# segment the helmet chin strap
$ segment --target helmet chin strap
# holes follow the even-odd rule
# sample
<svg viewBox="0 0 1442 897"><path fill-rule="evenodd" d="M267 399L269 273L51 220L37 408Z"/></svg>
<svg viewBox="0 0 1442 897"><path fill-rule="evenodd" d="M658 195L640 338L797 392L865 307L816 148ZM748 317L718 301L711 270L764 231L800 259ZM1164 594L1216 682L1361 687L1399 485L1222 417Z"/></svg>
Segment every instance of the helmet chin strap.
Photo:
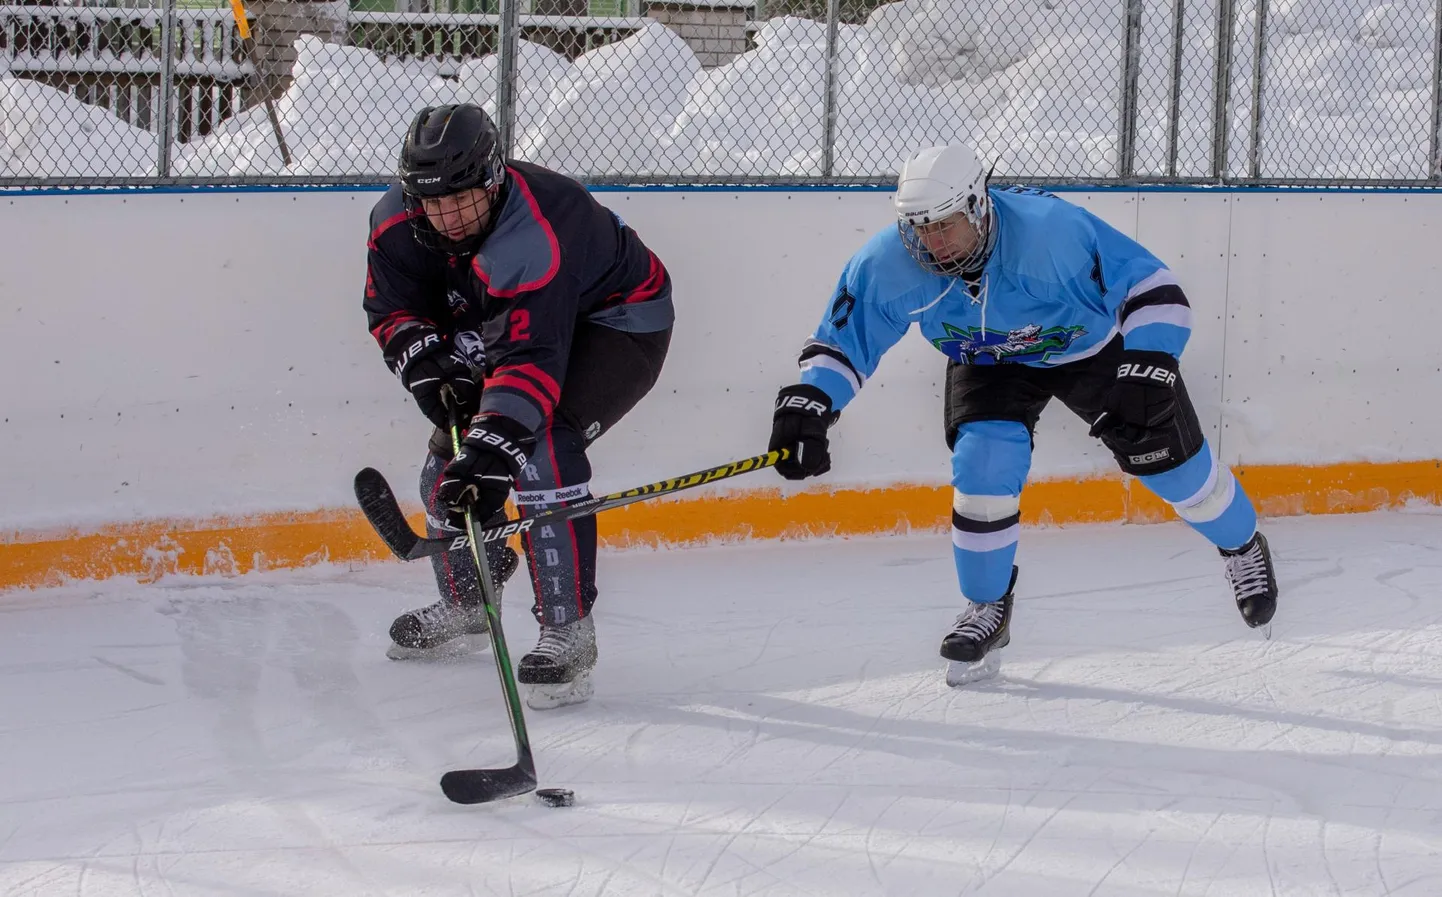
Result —
<svg viewBox="0 0 1442 897"><path fill-rule="evenodd" d="M976 268L967 270L967 273L974 273L982 270L994 249L998 230L995 220L994 210L989 207L983 219L983 224L986 230L984 234L980 234L980 242L985 243L976 260ZM978 227L979 233L982 228Z"/></svg>
<svg viewBox="0 0 1442 897"><path fill-rule="evenodd" d="M501 214L501 209L508 195L510 178L504 178L486 190L489 203L486 218L482 223L479 234L480 239L484 240L492 231Z"/></svg>

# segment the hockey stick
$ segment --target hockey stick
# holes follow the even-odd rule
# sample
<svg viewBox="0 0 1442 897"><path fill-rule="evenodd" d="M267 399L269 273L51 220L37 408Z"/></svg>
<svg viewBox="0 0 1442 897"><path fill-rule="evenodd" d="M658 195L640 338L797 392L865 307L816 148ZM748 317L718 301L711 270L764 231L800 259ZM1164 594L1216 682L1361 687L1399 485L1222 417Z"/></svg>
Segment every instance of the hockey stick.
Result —
<svg viewBox="0 0 1442 897"><path fill-rule="evenodd" d="M484 551L476 547L485 544L475 538L475 521L469 508L464 515L472 555L478 571L482 600L488 623L488 632L496 665L509 715L517 754L517 762L513 767L494 769L465 769L446 772L441 778L440 787L447 798L459 804L476 804L520 795L535 790L537 783L536 771L519 696L502 628L494 581ZM453 451L460 452L460 424L452 406L450 425Z"/></svg>
<svg viewBox="0 0 1442 897"><path fill-rule="evenodd" d="M238 35L252 65L253 71L257 78L263 82L263 68L257 53L255 41L251 33L245 9L242 0L230 0L233 15ZM266 109L284 166L289 167L293 160L282 130L274 101L267 90L263 101ZM265 91L265 85L261 83L259 90Z"/></svg>
<svg viewBox="0 0 1442 897"><path fill-rule="evenodd" d="M469 535L433 539L420 536L412 530L384 476L373 468L365 468L356 475L354 485L356 497L365 516L390 550L403 560L414 560L461 548L473 543L475 538L488 542L526 532L538 526L552 525L773 466L789 457L789 449L780 450L731 462L716 467L622 491L578 501L569 506L528 518L508 521L480 531L468 530Z"/></svg>

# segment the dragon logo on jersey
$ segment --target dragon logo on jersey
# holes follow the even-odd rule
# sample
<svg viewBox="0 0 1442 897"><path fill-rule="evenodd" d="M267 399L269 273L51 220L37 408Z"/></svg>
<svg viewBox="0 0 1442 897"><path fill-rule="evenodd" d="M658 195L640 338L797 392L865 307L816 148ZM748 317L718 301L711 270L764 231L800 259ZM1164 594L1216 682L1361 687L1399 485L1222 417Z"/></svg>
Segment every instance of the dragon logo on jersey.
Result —
<svg viewBox="0 0 1442 897"><path fill-rule="evenodd" d="M1043 330L1040 325L1032 324L1011 331L998 331L973 327L962 329L943 322L942 326L947 336L931 340L936 348L950 358L962 364L989 365L1007 363L1041 362L1064 352L1087 331L1081 326L1057 326Z"/></svg>

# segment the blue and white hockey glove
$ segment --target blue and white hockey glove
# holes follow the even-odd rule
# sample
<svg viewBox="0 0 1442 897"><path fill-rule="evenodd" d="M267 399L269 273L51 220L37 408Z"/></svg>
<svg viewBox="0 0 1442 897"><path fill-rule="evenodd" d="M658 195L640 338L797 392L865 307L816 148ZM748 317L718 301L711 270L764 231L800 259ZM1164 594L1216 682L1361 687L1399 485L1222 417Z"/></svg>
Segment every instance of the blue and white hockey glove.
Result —
<svg viewBox="0 0 1442 897"><path fill-rule="evenodd" d="M777 472L786 479L797 480L826 473L831 467L827 429L839 418L839 412L832 412L830 398L820 388L807 384L797 384L781 388L776 401L772 432L767 451L790 449L790 458L775 465Z"/></svg>
<svg viewBox="0 0 1442 897"><path fill-rule="evenodd" d="M1177 410L1176 384L1178 377L1178 360L1166 352L1127 349L1121 353L1115 382L1103 399L1102 411L1088 432L1094 437L1112 436L1127 442L1137 442L1147 435L1169 426L1175 417Z"/></svg>

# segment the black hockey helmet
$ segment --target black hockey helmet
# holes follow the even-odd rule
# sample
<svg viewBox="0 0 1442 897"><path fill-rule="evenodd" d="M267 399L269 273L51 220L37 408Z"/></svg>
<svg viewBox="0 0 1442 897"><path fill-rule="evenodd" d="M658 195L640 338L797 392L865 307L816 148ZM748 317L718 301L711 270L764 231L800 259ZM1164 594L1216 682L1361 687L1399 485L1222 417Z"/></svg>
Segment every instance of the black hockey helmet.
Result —
<svg viewBox="0 0 1442 897"><path fill-rule="evenodd" d="M499 131L492 120L482 108L472 103L423 108L414 118L408 130L399 160L399 174L403 190L407 195L422 198L438 197L477 187L490 189L504 182L505 170L501 151Z"/></svg>
<svg viewBox="0 0 1442 897"><path fill-rule="evenodd" d="M407 132L399 159L398 172L407 210L411 212L411 223L417 241L428 248L447 254L460 256L474 254L490 231L504 199L505 169L498 129L484 110L473 103L423 108L415 117ZM458 242L438 232L421 211L424 201L447 196L476 188L484 189L489 196L489 208L479 233Z"/></svg>

